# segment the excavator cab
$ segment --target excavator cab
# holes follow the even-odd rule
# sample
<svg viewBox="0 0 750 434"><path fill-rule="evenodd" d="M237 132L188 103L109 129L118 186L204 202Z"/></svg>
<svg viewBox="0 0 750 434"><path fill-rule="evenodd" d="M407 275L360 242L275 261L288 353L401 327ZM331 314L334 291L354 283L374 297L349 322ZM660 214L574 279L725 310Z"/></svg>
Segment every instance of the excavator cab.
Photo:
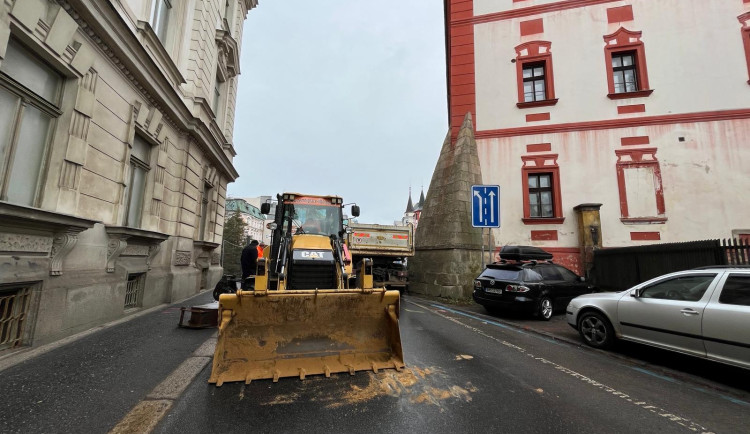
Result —
<svg viewBox="0 0 750 434"><path fill-rule="evenodd" d="M277 196L278 202L272 225L272 241L259 259L254 290L221 295L219 299L219 334L209 381L219 386L228 381L249 381L293 376L303 379L308 375L348 372L353 375L358 370L400 369L404 367L398 319L400 298L399 292L373 287L372 261L365 259L356 264L352 263L344 236L342 199L337 196L319 196L285 193ZM270 204L263 203L260 211L265 214L270 213ZM351 215L359 216L359 206L353 205Z"/></svg>

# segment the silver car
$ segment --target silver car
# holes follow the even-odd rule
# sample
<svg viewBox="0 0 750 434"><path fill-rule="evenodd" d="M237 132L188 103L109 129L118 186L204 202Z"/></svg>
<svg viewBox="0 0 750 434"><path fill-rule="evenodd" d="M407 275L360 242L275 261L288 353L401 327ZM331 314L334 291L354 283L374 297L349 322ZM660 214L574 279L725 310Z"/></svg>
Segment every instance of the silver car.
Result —
<svg viewBox="0 0 750 434"><path fill-rule="evenodd" d="M589 294L576 297L568 305L566 311L567 322L578 331L585 343L596 348L609 348L616 338L641 343L750 369L750 267L704 267L704 268L667 274L645 282L623 292Z"/></svg>

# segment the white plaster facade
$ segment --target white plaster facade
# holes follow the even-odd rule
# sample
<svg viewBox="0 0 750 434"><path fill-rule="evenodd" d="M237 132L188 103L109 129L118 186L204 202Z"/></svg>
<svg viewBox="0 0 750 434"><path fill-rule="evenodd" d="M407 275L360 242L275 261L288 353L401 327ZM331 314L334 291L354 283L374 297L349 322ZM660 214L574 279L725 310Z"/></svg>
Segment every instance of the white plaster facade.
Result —
<svg viewBox="0 0 750 434"><path fill-rule="evenodd" d="M231 163L235 153L232 142L242 28L248 11L257 4L257 0L14 0L0 3L0 96L12 102L14 124L2 131L0 150L0 296L27 310L14 341L0 342L0 354L21 347L44 344L149 307L180 300L213 286L221 275L220 255L227 184L239 176ZM29 141L23 130L32 124L38 106L48 120L39 139ZM56 87L46 100L26 77L45 72ZM30 168L39 172L26 183L13 182ZM40 152L24 151L33 144Z"/></svg>
<svg viewBox="0 0 750 434"><path fill-rule="evenodd" d="M501 185L501 229L493 231L497 245L516 244L538 245L560 255L577 256L581 238L575 206L588 203L601 203L601 245L608 247L748 236L746 218L750 204L736 194L750 189L750 150L746 138L750 133L750 40L750 3L735 0L585 1L568 2L548 0L445 0L448 54L449 106L453 139L467 110L474 116L477 145L484 183ZM645 54L648 88L639 93L612 94L608 89L608 69L605 45L617 53L617 44L604 41L621 31L627 44L639 42ZM531 104L519 100L520 73L525 47L540 41L548 44L553 73L545 76L554 83L554 100ZM557 164L560 213L554 219L530 218L523 198L529 194L524 180L537 163L552 167ZM567 264L577 268L574 257ZM636 50L628 45L621 50Z"/></svg>

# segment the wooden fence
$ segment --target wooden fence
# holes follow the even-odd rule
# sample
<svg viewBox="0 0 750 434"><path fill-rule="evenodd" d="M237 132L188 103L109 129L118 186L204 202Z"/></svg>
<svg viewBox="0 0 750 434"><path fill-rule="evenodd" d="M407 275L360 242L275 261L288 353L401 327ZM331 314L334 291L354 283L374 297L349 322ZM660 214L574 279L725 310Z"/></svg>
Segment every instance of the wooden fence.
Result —
<svg viewBox="0 0 750 434"><path fill-rule="evenodd" d="M717 240L710 240L662 244L595 250L594 255L594 265L588 276L602 290L623 290L642 282L667 273L705 266L718 265L750 265L750 242L733 239Z"/></svg>

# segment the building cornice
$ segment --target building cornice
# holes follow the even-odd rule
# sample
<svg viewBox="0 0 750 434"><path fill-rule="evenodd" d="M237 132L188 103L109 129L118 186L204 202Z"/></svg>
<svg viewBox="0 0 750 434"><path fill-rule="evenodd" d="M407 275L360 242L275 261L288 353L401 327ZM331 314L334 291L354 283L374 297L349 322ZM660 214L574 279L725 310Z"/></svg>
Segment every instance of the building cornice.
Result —
<svg viewBox="0 0 750 434"><path fill-rule="evenodd" d="M137 36L110 3L93 0L56 0L66 12L68 12L88 37L123 74L151 105L163 112L165 119L177 128L194 137L213 164L223 172L230 182L240 176L223 150L225 141L222 134L218 136L199 118L195 117L185 103L182 97L139 40Z"/></svg>
<svg viewBox="0 0 750 434"><path fill-rule="evenodd" d="M739 109L735 110L728 110L664 115L636 117L624 119L611 119L595 121L556 124L489 130L475 131L475 139L486 139L543 134L550 134L583 131L610 129L669 124L707 122L750 119L750 109Z"/></svg>
<svg viewBox="0 0 750 434"><path fill-rule="evenodd" d="M157 36L153 30L149 22L139 20L137 23L137 30L152 52L154 56L158 59L158 63L164 66L165 72L168 77L172 82L173 88L177 88L181 84L185 83L185 79Z"/></svg>

